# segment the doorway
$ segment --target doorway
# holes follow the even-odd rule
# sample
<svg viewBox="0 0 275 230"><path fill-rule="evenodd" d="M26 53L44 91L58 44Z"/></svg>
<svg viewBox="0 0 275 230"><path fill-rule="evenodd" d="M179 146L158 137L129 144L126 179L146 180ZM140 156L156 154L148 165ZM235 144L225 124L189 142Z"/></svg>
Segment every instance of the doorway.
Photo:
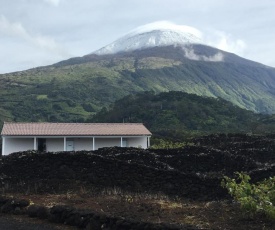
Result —
<svg viewBox="0 0 275 230"><path fill-rule="evenodd" d="M66 151L74 151L74 141L72 140L67 140L66 143Z"/></svg>
<svg viewBox="0 0 275 230"><path fill-rule="evenodd" d="M38 138L37 150L40 152L46 152L46 139L42 138Z"/></svg>
<svg viewBox="0 0 275 230"><path fill-rule="evenodd" d="M120 147L128 147L128 143L127 139L124 139L123 137L122 142L122 146Z"/></svg>

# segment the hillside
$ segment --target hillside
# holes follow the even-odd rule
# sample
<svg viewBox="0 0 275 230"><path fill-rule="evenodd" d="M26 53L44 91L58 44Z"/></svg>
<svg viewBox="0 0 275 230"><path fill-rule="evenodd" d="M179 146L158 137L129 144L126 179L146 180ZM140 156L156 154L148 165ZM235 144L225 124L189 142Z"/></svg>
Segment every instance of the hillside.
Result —
<svg viewBox="0 0 275 230"><path fill-rule="evenodd" d="M151 92L145 92L127 96L115 102L109 110L105 108L89 119L90 122L142 122L153 132L154 136L162 136L180 140L191 135L199 135L213 133L259 133L272 132L274 128L274 123L270 116L264 115L259 115L247 110L242 109L223 99L219 98L204 97L182 92L171 91L158 94Z"/></svg>
<svg viewBox="0 0 275 230"><path fill-rule="evenodd" d="M275 70L260 64L243 59L235 55L202 45L191 45L184 50L180 47L169 46L165 47L158 47L122 53L98 56L94 54L61 62L51 66L41 67L24 71L0 75L0 121L8 120L25 121L85 121L90 115L95 113L103 107L108 106L116 100L135 92L150 91L158 92L169 91L182 91L199 95L223 98L238 106L255 112L268 113L275 113L274 99L275 91ZM222 55L223 61L213 61L217 52ZM195 54L196 60L190 59L190 50Z"/></svg>

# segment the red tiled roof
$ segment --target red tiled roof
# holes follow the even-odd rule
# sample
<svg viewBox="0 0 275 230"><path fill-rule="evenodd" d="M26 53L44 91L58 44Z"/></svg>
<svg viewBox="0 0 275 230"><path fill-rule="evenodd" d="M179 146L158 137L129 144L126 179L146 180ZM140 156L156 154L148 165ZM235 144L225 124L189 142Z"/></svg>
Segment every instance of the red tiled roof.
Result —
<svg viewBox="0 0 275 230"><path fill-rule="evenodd" d="M151 135L151 133L143 124L139 123L27 123L5 122L2 130L1 135L6 136L60 136L106 136L127 135L131 136L144 135Z"/></svg>

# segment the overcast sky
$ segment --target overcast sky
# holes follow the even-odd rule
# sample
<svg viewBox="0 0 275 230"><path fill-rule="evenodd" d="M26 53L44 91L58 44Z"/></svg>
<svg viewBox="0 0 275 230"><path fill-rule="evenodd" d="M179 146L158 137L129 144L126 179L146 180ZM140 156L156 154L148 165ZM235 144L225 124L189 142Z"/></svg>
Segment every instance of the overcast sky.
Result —
<svg viewBox="0 0 275 230"><path fill-rule="evenodd" d="M0 0L0 73L4 73L23 70L39 66L52 64L73 57L86 55L110 43L139 26L158 21L168 21L175 24L191 26L199 30L209 44L252 60L275 67L275 0L269 0Z"/></svg>

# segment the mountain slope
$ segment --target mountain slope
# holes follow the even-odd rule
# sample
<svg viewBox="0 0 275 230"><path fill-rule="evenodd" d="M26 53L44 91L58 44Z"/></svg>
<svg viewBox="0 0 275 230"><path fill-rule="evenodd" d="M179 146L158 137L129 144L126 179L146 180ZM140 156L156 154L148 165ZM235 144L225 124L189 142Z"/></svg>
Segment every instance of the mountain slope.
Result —
<svg viewBox="0 0 275 230"><path fill-rule="evenodd" d="M192 135L199 135L213 133L247 133L268 132L272 131L271 121L267 124L262 121L270 116L256 114L250 111L245 110L235 106L231 103L219 98L204 97L180 92L171 91L166 93L155 94L151 92L145 92L127 96L115 102L109 110L103 109L89 120L91 122L141 122L145 124L155 136L169 137L175 139L188 138Z"/></svg>
<svg viewBox="0 0 275 230"><path fill-rule="evenodd" d="M130 81L141 90L155 90L156 92L173 90L177 90L205 96L220 97L230 101L239 106L256 112L265 113L275 113L275 104L273 103L275 90L275 69L263 65L208 46L197 44L188 44L184 46L174 46L156 47L115 54L98 56L93 54L59 63L57 66L65 66L69 64L96 62L99 60L106 63L105 67L112 68L124 77L123 81ZM119 64L122 68L117 68Z"/></svg>
<svg viewBox="0 0 275 230"><path fill-rule="evenodd" d="M220 97L230 101L239 106L256 112L275 113L274 97L275 93L275 70L260 64L243 59L235 55L202 45L189 45L185 47L199 57L206 59L215 56L217 52L222 54L223 60L218 62L201 60L192 60L186 56L187 52L181 47L170 46L153 48L111 55L88 55L81 58L75 58L64 61L51 66L37 68L15 73L0 75L0 100L1 120L40 121L83 121L93 113L122 97L135 92L152 90L156 92L167 91L182 91L205 96Z"/></svg>

